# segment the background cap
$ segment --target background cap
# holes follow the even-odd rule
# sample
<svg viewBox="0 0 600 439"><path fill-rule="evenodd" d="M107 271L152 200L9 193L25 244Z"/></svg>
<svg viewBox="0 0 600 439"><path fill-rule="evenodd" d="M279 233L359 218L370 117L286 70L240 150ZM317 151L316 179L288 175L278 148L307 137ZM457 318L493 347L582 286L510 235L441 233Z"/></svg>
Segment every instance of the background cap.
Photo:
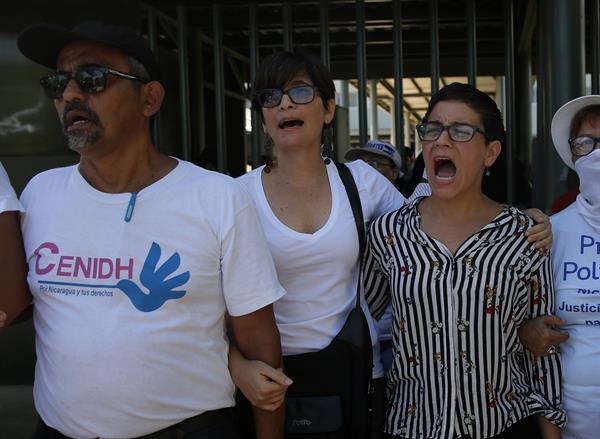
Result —
<svg viewBox="0 0 600 439"><path fill-rule="evenodd" d="M107 24L97 21L86 21L77 25L71 30L56 26L44 24L34 25L29 27L22 31L17 40L17 45L22 54L37 63L52 69L56 69L58 54L67 44L78 41L88 41L101 43L117 49L139 61L148 71L151 80L158 80L158 65L147 41L132 28Z"/></svg>
<svg viewBox="0 0 600 439"><path fill-rule="evenodd" d="M583 108L593 105L600 105L600 95L588 95L573 99L565 104L557 110L552 120L551 127L551 133L554 146L564 163L572 169L575 169L572 158L571 148L568 142L570 135L571 122L574 116Z"/></svg>
<svg viewBox="0 0 600 439"><path fill-rule="evenodd" d="M402 159L395 147L390 144L376 140L372 140L361 147L353 148L347 151L344 158L349 161L358 159L362 151L363 152L368 152L386 157L392 160L398 169L402 169Z"/></svg>

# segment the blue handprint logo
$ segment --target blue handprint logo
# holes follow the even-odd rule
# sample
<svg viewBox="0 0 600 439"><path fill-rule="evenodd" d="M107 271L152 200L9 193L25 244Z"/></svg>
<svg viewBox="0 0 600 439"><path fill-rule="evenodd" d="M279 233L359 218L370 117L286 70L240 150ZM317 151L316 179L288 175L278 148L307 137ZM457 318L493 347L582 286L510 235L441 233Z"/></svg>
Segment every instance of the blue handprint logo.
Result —
<svg viewBox="0 0 600 439"><path fill-rule="evenodd" d="M148 293L143 292L137 284L129 280L121 280L117 283L116 287L125 293L137 309L143 312L152 312L159 308L169 299L178 299L186 295L186 290L174 290L187 283L190 277L189 271L180 274L169 279L165 279L179 268L181 262L179 254L176 252L167 259L158 269L157 265L161 255L161 248L157 243L153 242L147 256L140 274L140 282L148 291Z"/></svg>

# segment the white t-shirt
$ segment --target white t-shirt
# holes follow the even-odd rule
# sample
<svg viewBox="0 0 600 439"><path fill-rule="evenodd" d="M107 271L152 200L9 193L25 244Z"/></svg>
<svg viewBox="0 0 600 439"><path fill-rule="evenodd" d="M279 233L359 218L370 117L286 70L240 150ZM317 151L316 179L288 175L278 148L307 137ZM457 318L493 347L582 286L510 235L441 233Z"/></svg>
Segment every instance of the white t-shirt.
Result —
<svg viewBox="0 0 600 439"><path fill-rule="evenodd" d="M7 211L24 211L23 207L18 200L14 190L11 186L9 178L4 168L0 162L0 213Z"/></svg>
<svg viewBox="0 0 600 439"><path fill-rule="evenodd" d="M227 367L228 342L225 331L225 311L235 316L247 314L272 303L283 295L252 201L238 183L226 176L181 161L167 176L138 192L130 222L123 220L133 195L128 193L110 194L97 191L85 181L75 166L50 170L34 177L23 193L22 200L27 210L22 222L26 253L30 269L28 279L34 297L37 359L34 393L36 408L46 424L73 438L114 438L135 437L151 433L206 411L234 406L234 386Z"/></svg>
<svg viewBox="0 0 600 439"><path fill-rule="evenodd" d="M579 214L576 202L575 203L551 218L554 240L552 250L556 300L556 314L570 324L561 329L569 332L570 338L561 344L561 351L563 390L563 399L569 420L562 438L597 438L600 427L600 340L600 237Z"/></svg>
<svg viewBox="0 0 600 439"><path fill-rule="evenodd" d="M238 179L245 185L255 202L275 264L279 280L288 293L273 305L280 334L284 356L320 350L327 346L339 332L355 301L358 276L358 259L359 247L355 222L348 197L335 165L331 163L326 167L332 196L331 214L324 226L313 234L301 233L290 228L280 221L271 210L263 189L261 175L263 167L258 168ZM404 198L387 179L362 160L347 163L355 180L360 195L365 223L369 223L383 213L399 208L404 202ZM376 328L365 305L374 346L374 377L384 376L379 356Z"/></svg>

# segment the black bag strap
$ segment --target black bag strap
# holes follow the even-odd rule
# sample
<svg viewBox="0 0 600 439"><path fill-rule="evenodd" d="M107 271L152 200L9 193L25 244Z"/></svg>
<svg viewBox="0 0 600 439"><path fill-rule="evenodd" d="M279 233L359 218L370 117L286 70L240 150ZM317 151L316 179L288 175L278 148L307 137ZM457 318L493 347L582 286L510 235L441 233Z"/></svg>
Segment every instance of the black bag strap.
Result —
<svg viewBox="0 0 600 439"><path fill-rule="evenodd" d="M366 245L365 228L363 213L358 190L354 179L349 169L345 164L334 162L337 168L341 179L345 187L353 213L357 230L359 242L359 277L357 285L356 302L356 308L360 308L360 295L361 273L361 267Z"/></svg>

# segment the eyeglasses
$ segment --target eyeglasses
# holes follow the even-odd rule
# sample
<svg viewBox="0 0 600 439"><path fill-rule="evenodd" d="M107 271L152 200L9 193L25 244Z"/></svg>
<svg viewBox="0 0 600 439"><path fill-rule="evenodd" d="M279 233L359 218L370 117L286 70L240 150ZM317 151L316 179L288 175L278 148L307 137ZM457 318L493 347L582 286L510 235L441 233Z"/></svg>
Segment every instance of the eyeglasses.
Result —
<svg viewBox="0 0 600 439"><path fill-rule="evenodd" d="M307 104L313 101L319 88L311 85L300 85L302 86L293 87L285 91L277 88L264 89L258 92L256 98L259 105L264 108L271 108L279 105L284 95L287 94L291 101L296 104Z"/></svg>
<svg viewBox="0 0 600 439"><path fill-rule="evenodd" d="M149 81L138 76L104 67L100 66L85 66L74 72L59 71L40 79L40 83L49 99L58 99L62 98L63 93L71 79L75 81L83 93L98 93L102 91L106 88L107 78L108 74L131 80L136 80L146 84Z"/></svg>
<svg viewBox="0 0 600 439"><path fill-rule="evenodd" d="M447 130L451 140L458 142L467 142L471 140L477 132L481 133L487 140L487 137L484 131L477 127L466 123L455 123L448 125L444 125L438 122L426 122L428 121L416 125L418 135L422 141L434 141L438 139L444 130Z"/></svg>
<svg viewBox="0 0 600 439"><path fill-rule="evenodd" d="M589 154L593 151L600 140L600 137L594 137L586 135L568 139L572 154L576 156L584 156Z"/></svg>

